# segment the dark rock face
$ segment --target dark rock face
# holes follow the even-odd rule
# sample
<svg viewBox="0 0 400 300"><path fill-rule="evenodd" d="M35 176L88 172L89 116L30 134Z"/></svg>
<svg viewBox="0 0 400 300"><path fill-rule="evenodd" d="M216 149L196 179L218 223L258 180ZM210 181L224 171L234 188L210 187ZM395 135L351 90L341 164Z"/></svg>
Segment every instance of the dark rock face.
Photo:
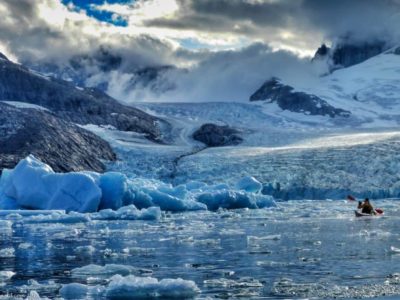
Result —
<svg viewBox="0 0 400 300"><path fill-rule="evenodd" d="M367 42L356 44L348 44L346 43L342 44L338 44L333 50L332 54L332 58L333 64L337 66L348 67L362 62L370 58L379 54L388 49L386 42L380 41L376 41L374 42Z"/></svg>
<svg viewBox="0 0 400 300"><path fill-rule="evenodd" d="M0 171L5 168L12 168L22 159L30 154L34 155L42 161L48 164L57 172L64 172L88 170L103 172L105 167L101 160L114 161L116 157L109 144L93 134L73 124L59 119L50 113L34 109L16 108L0 102Z"/></svg>
<svg viewBox="0 0 400 300"><path fill-rule="evenodd" d="M314 115L327 115L333 118L336 116L345 117L349 117L351 113L342 109L336 108L332 106L325 101L314 95L312 95L302 92L295 92L292 86L282 84L278 78L272 78L264 83L250 98L250 101L262 101L267 100L269 104L276 102L281 109L299 113Z"/></svg>
<svg viewBox="0 0 400 300"><path fill-rule="evenodd" d="M8 100L26 102L42 106L52 111L59 117L65 120L81 124L111 125L122 131L133 131L146 134L152 140L159 141L161 136L160 127L160 123L166 123L161 120L132 107L126 107L104 93L94 89L79 89L65 81L48 78L32 72L28 69L20 65L4 60L0 60L0 100Z"/></svg>
<svg viewBox="0 0 400 300"><path fill-rule="evenodd" d="M148 67L137 70L132 73L132 78L126 88L126 93L135 89L142 89L144 88L150 90L155 93L159 94L175 89L176 85L162 77L166 72L176 69L172 66L159 66L157 67Z"/></svg>
<svg viewBox="0 0 400 300"><path fill-rule="evenodd" d="M8 62L8 59L4 54L0 53L0 59L7 60Z"/></svg>
<svg viewBox="0 0 400 300"><path fill-rule="evenodd" d="M71 67L76 70L82 69L86 66L97 66L100 70L105 72L109 71L114 70L120 67L122 63L122 58L116 54L112 53L111 49L105 46L100 46L97 51L95 51L93 55L81 55L73 57L70 61Z"/></svg>
<svg viewBox="0 0 400 300"><path fill-rule="evenodd" d="M362 62L387 50L390 46L386 42L382 41L351 42L353 41L350 39L344 39L333 46L333 48L328 47L323 43L317 50L312 60L327 59L331 66L331 72L339 68L348 67Z"/></svg>
<svg viewBox="0 0 400 300"><path fill-rule="evenodd" d="M323 58L330 54L331 49L327 46L325 45L327 44L322 44L317 50L315 54L314 55L313 60Z"/></svg>
<svg viewBox="0 0 400 300"><path fill-rule="evenodd" d="M400 55L400 47L396 47L398 48L395 48L393 53L396 55Z"/></svg>
<svg viewBox="0 0 400 300"><path fill-rule="evenodd" d="M169 81L169 77L163 75L169 71L177 68L171 65L156 65L144 67L140 65L130 63L124 59L123 55L119 54L110 47L102 45L97 50L92 53L77 55L73 57L67 62L63 64L58 64L54 62L34 62L27 60L22 63L35 71L45 74L50 74L52 77L63 80L72 81L76 86L85 87L88 79L96 75L96 84L91 83L91 87L107 92L109 87L110 71L116 71L131 77L125 85L125 92L128 93L137 90L145 89L156 94L164 93L177 87L173 82Z"/></svg>
<svg viewBox="0 0 400 300"><path fill-rule="evenodd" d="M194 139L203 143L210 147L228 146L240 144L243 140L239 135L239 131L235 129L231 128L227 126L221 126L214 124L203 124L200 128L193 133L193 137Z"/></svg>

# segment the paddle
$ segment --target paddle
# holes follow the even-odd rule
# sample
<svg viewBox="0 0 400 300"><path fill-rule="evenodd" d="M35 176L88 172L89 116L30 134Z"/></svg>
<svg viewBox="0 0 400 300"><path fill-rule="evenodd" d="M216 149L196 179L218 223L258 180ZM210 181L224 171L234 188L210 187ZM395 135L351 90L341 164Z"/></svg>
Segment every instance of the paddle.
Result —
<svg viewBox="0 0 400 300"><path fill-rule="evenodd" d="M374 209L377 214L383 214L384 212L381 208L378 208ZM349 201L356 201L356 198L351 195L348 195L347 198Z"/></svg>
<svg viewBox="0 0 400 300"><path fill-rule="evenodd" d="M352 195L348 195L347 198L349 201L356 201L356 200Z"/></svg>

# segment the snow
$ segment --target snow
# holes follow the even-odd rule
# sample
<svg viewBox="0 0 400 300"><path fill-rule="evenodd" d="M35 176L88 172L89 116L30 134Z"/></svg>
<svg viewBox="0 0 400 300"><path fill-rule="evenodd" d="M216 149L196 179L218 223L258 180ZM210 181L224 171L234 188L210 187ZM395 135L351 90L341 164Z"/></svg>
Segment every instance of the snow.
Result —
<svg viewBox="0 0 400 300"><path fill-rule="evenodd" d="M260 191L260 183L251 178L243 179L238 185L240 191L227 185L208 185L192 182L176 186L159 181L140 178L129 179L123 174L116 172L109 172L102 174L87 172L56 173L47 165L31 155L19 162L13 170L6 170L0 179L0 190L2 209L17 207L44 210L64 210L68 212L93 213L90 218L97 219L158 219L161 213L160 209L164 211L189 211L224 208L256 208L271 207L275 205L273 198L256 194ZM47 215L31 216L30 221L35 222L85 222L88 217L76 213L64 214L57 212L51 212ZM13 201L17 205L10 205Z"/></svg>
<svg viewBox="0 0 400 300"><path fill-rule="evenodd" d="M10 101L0 100L2 102L18 108L22 108L35 109L45 111L50 111L46 108L38 105L25 102L14 101Z"/></svg>

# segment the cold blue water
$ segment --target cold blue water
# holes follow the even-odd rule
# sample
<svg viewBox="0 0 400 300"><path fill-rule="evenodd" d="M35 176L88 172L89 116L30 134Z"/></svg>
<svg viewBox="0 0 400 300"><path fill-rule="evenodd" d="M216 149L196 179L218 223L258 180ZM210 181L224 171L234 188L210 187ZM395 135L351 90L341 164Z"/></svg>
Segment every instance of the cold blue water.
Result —
<svg viewBox="0 0 400 300"><path fill-rule="evenodd" d="M354 203L339 201L296 201L279 203L277 208L250 210L231 210L188 212L174 214L164 213L159 221L93 221L81 223L31 223L27 217L8 216L1 219L0 248L0 298L10 299L25 298L32 290L42 297L55 298L60 296L60 289L64 284L79 283L89 286L106 287L112 275L129 273L139 277L168 278L179 278L194 281L200 291L196 294L195 299L229 299L234 298L257 299L293 299L310 298L323 299L342 298L346 299L400 295L400 216L400 203L395 200L373 201L376 206L385 209L385 217L354 218ZM104 267L100 269L88 268L83 273L81 268L92 264ZM84 298L105 298L104 293ZM128 271L122 267L132 267Z"/></svg>

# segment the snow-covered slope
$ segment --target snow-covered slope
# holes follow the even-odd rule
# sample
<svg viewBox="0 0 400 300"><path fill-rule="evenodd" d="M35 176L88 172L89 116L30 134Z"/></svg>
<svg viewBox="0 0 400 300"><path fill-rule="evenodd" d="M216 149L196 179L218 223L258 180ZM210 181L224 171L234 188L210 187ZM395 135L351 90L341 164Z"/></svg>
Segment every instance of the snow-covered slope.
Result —
<svg viewBox="0 0 400 300"><path fill-rule="evenodd" d="M371 58L359 64L346 68L338 70L324 77L311 79L307 81L301 80L288 83L293 87L295 92L302 92L319 97L330 105L351 112L351 117L347 120L343 120L343 125L348 124L352 124L352 126L373 127L384 127L397 126L400 119L400 55L396 54L396 48ZM274 105L265 105L267 111L272 113L275 109ZM314 118L310 115L309 119Z"/></svg>

